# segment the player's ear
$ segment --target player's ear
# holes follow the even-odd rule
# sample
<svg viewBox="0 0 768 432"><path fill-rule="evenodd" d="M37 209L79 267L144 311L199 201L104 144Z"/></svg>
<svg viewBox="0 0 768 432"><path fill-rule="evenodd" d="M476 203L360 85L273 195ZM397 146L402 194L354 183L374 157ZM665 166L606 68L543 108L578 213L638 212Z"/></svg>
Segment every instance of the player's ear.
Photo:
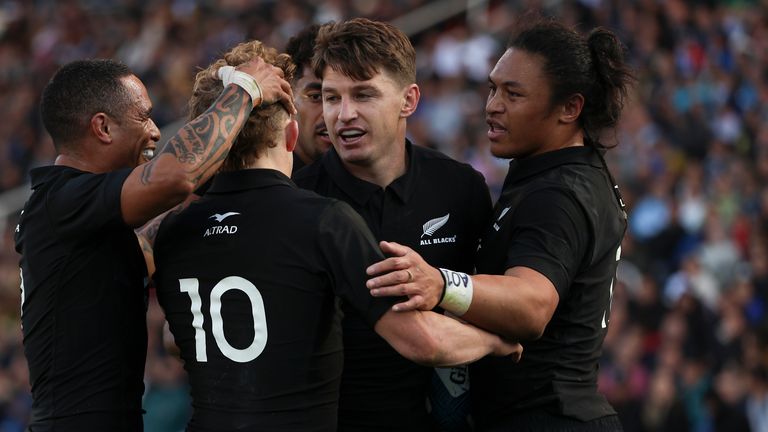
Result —
<svg viewBox="0 0 768 432"><path fill-rule="evenodd" d="M582 94L577 93L570 96L565 102L562 106L561 114L559 118L561 122L566 123L573 123L577 121L582 111L584 104L584 98Z"/></svg>
<svg viewBox="0 0 768 432"><path fill-rule="evenodd" d="M420 91L418 86L414 83L407 86L405 90L403 101L403 105L400 112L400 117L409 117L417 108L420 97Z"/></svg>
<svg viewBox="0 0 768 432"><path fill-rule="evenodd" d="M98 140L105 144L111 143L113 139L112 134L112 130L115 122L106 114L102 112L100 112L93 115L90 120L90 131Z"/></svg>
<svg viewBox="0 0 768 432"><path fill-rule="evenodd" d="M298 137L298 124L295 118L291 118L285 127L284 131L286 150L290 152L293 152L296 146L297 141Z"/></svg>

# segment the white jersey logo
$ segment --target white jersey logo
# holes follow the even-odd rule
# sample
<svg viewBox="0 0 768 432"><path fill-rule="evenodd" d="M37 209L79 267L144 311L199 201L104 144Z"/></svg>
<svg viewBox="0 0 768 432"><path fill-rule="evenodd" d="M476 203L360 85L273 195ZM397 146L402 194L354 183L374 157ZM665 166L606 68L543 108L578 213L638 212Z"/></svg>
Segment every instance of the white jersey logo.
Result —
<svg viewBox="0 0 768 432"><path fill-rule="evenodd" d="M216 221L220 223L227 218L234 215L238 215L241 213L233 212L229 212L222 214L218 214L218 213L211 216L208 218L212 218L216 219Z"/></svg>
<svg viewBox="0 0 768 432"><path fill-rule="evenodd" d="M423 230L422 239L426 235L431 236L439 229L446 224L450 217L450 213L444 216L429 220L423 226Z"/></svg>
<svg viewBox="0 0 768 432"><path fill-rule="evenodd" d="M216 225L206 229L202 237L208 237L214 235L229 234L227 235L235 234L238 230L238 225ZM209 217L209 219L215 219L217 223L221 223L230 216L238 215L241 213L235 212L228 212L223 214L215 214Z"/></svg>
<svg viewBox="0 0 768 432"><path fill-rule="evenodd" d="M15 228L15 233L19 233L20 231L20 227L21 221L19 221ZM24 210L22 210L19 216L20 217L24 214Z"/></svg>
<svg viewBox="0 0 768 432"><path fill-rule="evenodd" d="M500 229L500 225L499 227L498 223L507 213L510 209L512 207L507 207L505 208L504 208L497 219L497 220L493 225L494 229L497 231L501 230Z"/></svg>
<svg viewBox="0 0 768 432"><path fill-rule="evenodd" d="M457 236L456 235L444 237L433 237L433 235L449 221L450 213L444 216L429 220L423 226L423 233L419 242L421 246L437 244L452 243L456 243ZM424 239L424 236L428 236L432 238Z"/></svg>

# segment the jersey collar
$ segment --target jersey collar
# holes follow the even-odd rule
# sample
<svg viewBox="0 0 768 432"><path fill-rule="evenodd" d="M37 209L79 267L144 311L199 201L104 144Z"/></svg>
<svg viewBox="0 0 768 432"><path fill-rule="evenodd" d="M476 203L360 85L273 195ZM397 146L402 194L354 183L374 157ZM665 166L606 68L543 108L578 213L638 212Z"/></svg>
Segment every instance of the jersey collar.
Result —
<svg viewBox="0 0 768 432"><path fill-rule="evenodd" d="M223 193L281 185L296 187L294 183L286 176L282 172L271 169L245 169L234 171L217 173L207 193Z"/></svg>
<svg viewBox="0 0 768 432"><path fill-rule="evenodd" d="M510 161L509 170L504 182L504 187L524 180L527 178L549 170L562 165L577 164L591 165L600 169L601 165L595 149L589 146L579 146L566 148L552 151L522 159L514 159Z"/></svg>
<svg viewBox="0 0 768 432"><path fill-rule="evenodd" d="M321 161L334 183L360 206L365 205L372 196L381 188L377 185L358 178L351 174L344 166L334 148L332 146L323 157ZM394 180L386 189L390 191L404 203L408 202L416 187L416 181L420 167L418 163L414 163L416 159L412 143L407 138L405 144L408 161L406 173Z"/></svg>
<svg viewBox="0 0 768 432"><path fill-rule="evenodd" d="M34 168L30 170L31 188L35 189L42 184L47 182L52 178L60 176L62 172L70 172L74 175L86 173L87 172L65 165L48 165L50 166L45 166Z"/></svg>

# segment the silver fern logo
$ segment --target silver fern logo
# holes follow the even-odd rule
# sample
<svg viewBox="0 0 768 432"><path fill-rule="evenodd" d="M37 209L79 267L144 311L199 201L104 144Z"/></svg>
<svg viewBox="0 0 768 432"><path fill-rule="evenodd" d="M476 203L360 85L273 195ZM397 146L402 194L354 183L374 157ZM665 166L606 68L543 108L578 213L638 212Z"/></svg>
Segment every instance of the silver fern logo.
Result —
<svg viewBox="0 0 768 432"><path fill-rule="evenodd" d="M420 239L419 244L420 246L424 246L440 244L453 243L457 243L457 235L453 235L441 237L433 237L433 235L447 223L450 217L450 213L444 216L429 220L423 226L423 233ZM423 238L426 236L430 238Z"/></svg>
<svg viewBox="0 0 768 432"><path fill-rule="evenodd" d="M510 209L512 207L507 207L503 209L496 222L494 222L493 226L496 231L500 231L500 227L499 223L501 220L507 213Z"/></svg>
<svg viewBox="0 0 768 432"><path fill-rule="evenodd" d="M450 213L444 216L429 220L423 226L423 233L421 237L422 239L426 235L431 236L440 228L446 224L450 217Z"/></svg>

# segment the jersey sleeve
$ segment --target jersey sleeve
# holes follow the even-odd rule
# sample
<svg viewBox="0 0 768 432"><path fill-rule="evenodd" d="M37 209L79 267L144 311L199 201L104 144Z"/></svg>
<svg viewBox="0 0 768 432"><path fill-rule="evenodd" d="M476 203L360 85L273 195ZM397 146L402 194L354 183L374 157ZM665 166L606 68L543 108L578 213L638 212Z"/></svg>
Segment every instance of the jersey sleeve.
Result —
<svg viewBox="0 0 768 432"><path fill-rule="evenodd" d="M584 258L588 246L590 231L584 211L574 197L564 190L553 188L536 190L523 198L509 222L513 228L507 253L507 268L521 266L530 268L544 275L552 282L561 298L565 296Z"/></svg>
<svg viewBox="0 0 768 432"><path fill-rule="evenodd" d="M121 193L123 184L130 173L130 168L101 174L85 173L78 175L63 183L61 187L49 191L46 205L49 216L58 233L64 236L89 234L125 224L121 213Z"/></svg>
<svg viewBox="0 0 768 432"><path fill-rule="evenodd" d="M369 265L385 259L372 234L361 217L347 203L335 201L326 207L320 216L317 240L321 255L329 272L336 295L352 305L372 327L391 307L402 299L395 297L372 297L365 283L369 277L365 271Z"/></svg>

